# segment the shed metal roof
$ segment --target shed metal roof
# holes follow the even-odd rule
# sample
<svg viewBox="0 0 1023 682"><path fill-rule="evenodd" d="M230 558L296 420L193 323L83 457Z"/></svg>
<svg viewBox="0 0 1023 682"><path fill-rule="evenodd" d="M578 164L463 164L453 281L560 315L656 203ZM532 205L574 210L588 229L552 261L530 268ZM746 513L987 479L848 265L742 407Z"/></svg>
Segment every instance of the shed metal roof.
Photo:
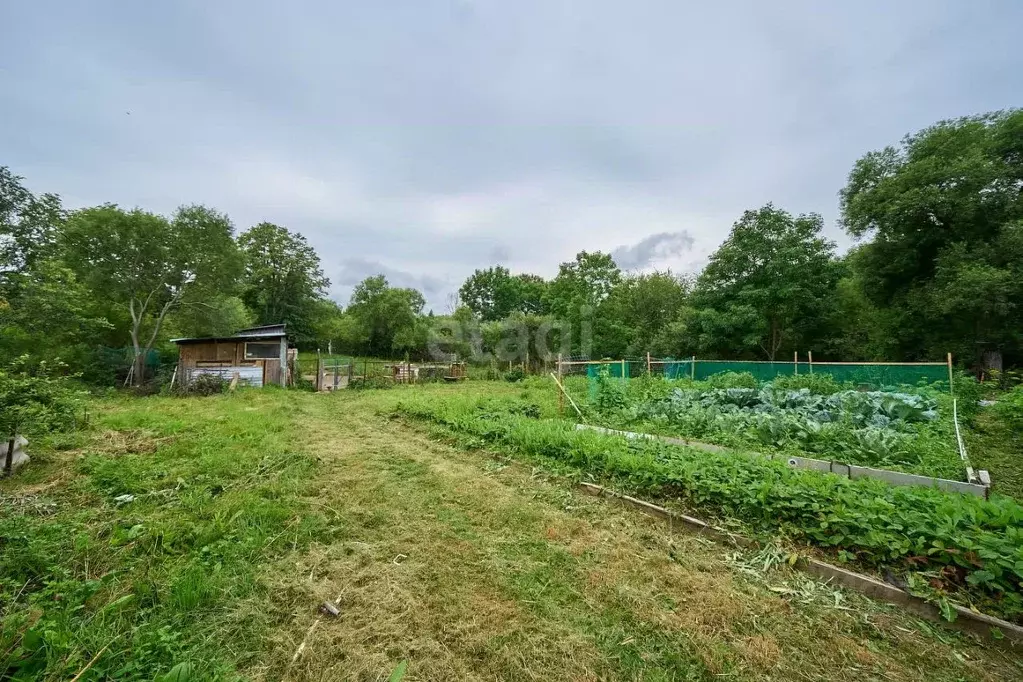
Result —
<svg viewBox="0 0 1023 682"><path fill-rule="evenodd" d="M240 330L231 336L223 337L187 337L171 339L173 343L180 344L214 342L233 342L262 339L277 339L286 336L286 324L275 324L249 328Z"/></svg>

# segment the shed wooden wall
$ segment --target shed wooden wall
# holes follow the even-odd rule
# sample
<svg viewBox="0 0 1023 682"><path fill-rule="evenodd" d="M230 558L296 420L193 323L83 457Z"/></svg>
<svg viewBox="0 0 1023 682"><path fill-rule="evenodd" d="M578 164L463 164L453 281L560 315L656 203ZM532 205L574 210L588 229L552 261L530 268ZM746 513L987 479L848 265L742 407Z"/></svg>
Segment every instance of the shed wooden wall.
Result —
<svg viewBox="0 0 1023 682"><path fill-rule="evenodd" d="M272 384L281 384L281 363L279 359L246 360L244 357L245 341L239 342L211 342L179 344L179 369L184 376L189 376L188 371L197 367L198 363L209 362L217 362L228 363L233 366L263 366L263 385Z"/></svg>

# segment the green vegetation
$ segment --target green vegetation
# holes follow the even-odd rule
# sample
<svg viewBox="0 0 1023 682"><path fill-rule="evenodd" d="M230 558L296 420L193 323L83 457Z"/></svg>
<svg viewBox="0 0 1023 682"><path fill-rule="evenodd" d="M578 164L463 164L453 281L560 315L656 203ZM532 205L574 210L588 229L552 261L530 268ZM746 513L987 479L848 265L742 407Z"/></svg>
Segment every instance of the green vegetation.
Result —
<svg viewBox="0 0 1023 682"><path fill-rule="evenodd" d="M184 662L193 668L193 679L222 678L260 649L264 617L246 613L246 605L268 602L271 587L258 579L262 565L337 532L320 511L302 500L315 459L295 449L287 411L268 409L278 392L271 389L262 394L248 392L232 399L107 400L94 406L94 431L57 443L59 450L39 442L40 464L33 463L20 482L4 484L0 525L0 589L4 606L0 636L0 676L9 679L67 679L83 668L94 655L104 652L87 679L151 679ZM209 647L215 637L228 638L223 647Z"/></svg>
<svg viewBox="0 0 1023 682"><path fill-rule="evenodd" d="M965 472L958 454L951 417L951 401L947 394L928 388L902 390L913 392L845 390L830 377L815 378L790 377L758 387L749 387L749 375L729 373L711 377L707 382L671 382L645 377L626 393L619 380L605 374L597 378L596 406L601 422L612 427L676 436L748 450L780 452L960 480Z"/></svg>
<svg viewBox="0 0 1023 682"><path fill-rule="evenodd" d="M321 395L269 388L208 397L109 397L90 401L91 428L34 442L34 461L19 477L0 482L0 678L9 679L88 680L384 679L404 670L404 679L670 680L763 679L858 680L868 677L937 681L1012 679L1023 674L1020 658L788 570L781 549L736 554L700 538L675 534L645 517L576 492L553 471L579 471L561 459L534 458L543 467L523 467L439 442L389 416L400 401L453 407L488 398L502 424L512 417L533 424L556 413L557 401L549 383L529 378L520 383L476 382ZM339 605L336 619L316 611L324 599Z"/></svg>
<svg viewBox="0 0 1023 682"><path fill-rule="evenodd" d="M783 463L734 453L717 454L645 441L640 442L575 430L571 424L557 420L536 420L531 404L485 400L404 401L399 408L403 414L433 421L490 444L574 470L659 499L681 499L703 514L712 510L727 520L741 520L752 532L768 532L825 549L844 561L905 572L911 588L939 597L952 596L1012 619L1023 617L1023 508L1009 498L995 497L991 501L924 488L895 487L872 479L852 479L790 468Z"/></svg>

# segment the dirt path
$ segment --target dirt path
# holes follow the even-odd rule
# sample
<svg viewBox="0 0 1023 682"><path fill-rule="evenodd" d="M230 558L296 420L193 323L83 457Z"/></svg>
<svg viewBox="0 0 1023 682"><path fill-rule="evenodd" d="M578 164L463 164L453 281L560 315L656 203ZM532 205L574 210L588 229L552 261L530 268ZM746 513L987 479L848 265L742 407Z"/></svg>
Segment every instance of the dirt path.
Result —
<svg viewBox="0 0 1023 682"><path fill-rule="evenodd" d="M410 661L406 680L700 680L719 678L825 680L990 680L1023 678L1019 659L897 614L887 608L781 569L762 572L763 557L732 555L733 550L692 536L672 535L646 517L576 493L566 485L520 465L507 466L483 454L457 450L380 413L392 396L344 394L309 397L297 410L306 438L300 445L320 459L314 500L342 530L330 545L318 545L268 569L285 613L269 660L248 673L266 680L382 680L401 659ZM293 666L288 663L316 618L315 605L325 599L338 600L341 616L323 619L309 636L303 654Z"/></svg>

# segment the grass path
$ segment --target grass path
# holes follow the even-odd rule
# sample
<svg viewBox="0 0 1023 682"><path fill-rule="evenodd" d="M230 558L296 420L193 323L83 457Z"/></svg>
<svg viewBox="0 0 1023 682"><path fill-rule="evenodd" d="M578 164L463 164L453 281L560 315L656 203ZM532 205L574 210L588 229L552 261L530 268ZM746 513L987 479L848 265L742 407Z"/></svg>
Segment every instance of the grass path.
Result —
<svg viewBox="0 0 1023 682"><path fill-rule="evenodd" d="M507 466L481 453L459 451L380 413L398 392L325 396L308 406L304 445L321 460L316 500L329 508L345 531L343 541L314 548L277 580L302 596L293 618L273 639L278 643L265 666L251 672L266 679L320 680L339 679L374 680L403 658L410 661L409 680L698 680L719 678L832 680L895 679L1005 679L1023 674L1018 662L949 634L932 635L931 628L854 596L835 591L779 569L764 575L725 548L691 536L671 535L649 519L572 492L566 484L520 466ZM339 600L343 615L336 620L324 620L310 635L304 657L288 670L288 661L316 616L311 607L326 598Z"/></svg>
<svg viewBox="0 0 1023 682"><path fill-rule="evenodd" d="M414 390L442 399L454 393L519 394L533 389L501 383L476 383L322 395L269 389L203 399L113 397L95 402L91 432L36 448L32 465L13 480L0 482L0 679L68 680L96 658L80 680L163 680L173 665L189 665L190 679L285 681L384 680L403 659L409 662L405 680L1023 680L1023 657L897 614L889 608L772 565L777 556L741 554L698 537L671 534L648 517L572 491L570 482L480 452L463 450L436 434L389 417L396 402ZM322 617L316 609L325 598L339 602L339 618ZM547 388L532 395L547 413L557 406Z"/></svg>

